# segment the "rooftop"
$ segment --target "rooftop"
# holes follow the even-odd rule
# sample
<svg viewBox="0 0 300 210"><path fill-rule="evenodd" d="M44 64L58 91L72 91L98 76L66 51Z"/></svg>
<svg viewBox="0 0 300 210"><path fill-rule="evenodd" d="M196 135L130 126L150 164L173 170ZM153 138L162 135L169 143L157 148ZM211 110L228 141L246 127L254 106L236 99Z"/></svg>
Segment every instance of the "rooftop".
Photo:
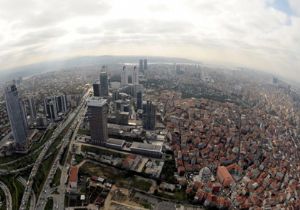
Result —
<svg viewBox="0 0 300 210"><path fill-rule="evenodd" d="M91 97L87 99L87 106L97 107L101 107L105 105L107 102L107 100L99 97L94 97L96 96L92 97Z"/></svg>
<svg viewBox="0 0 300 210"><path fill-rule="evenodd" d="M162 146L160 145L147 144L145 143L134 142L134 144L133 142L130 148L133 149L147 150L150 151L160 151L161 153L162 149Z"/></svg>
<svg viewBox="0 0 300 210"><path fill-rule="evenodd" d="M123 146L125 144L125 140L116 139L110 138L106 141L106 144L112 145Z"/></svg>
<svg viewBox="0 0 300 210"><path fill-rule="evenodd" d="M77 182L78 176L78 168L76 167L71 167L70 171L70 175L69 180L71 182Z"/></svg>

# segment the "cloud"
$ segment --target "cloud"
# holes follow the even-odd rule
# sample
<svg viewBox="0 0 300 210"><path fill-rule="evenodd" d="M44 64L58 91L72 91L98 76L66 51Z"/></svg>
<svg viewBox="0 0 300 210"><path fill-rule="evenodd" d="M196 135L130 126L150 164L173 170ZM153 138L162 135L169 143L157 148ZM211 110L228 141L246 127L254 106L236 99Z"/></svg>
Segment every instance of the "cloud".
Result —
<svg viewBox="0 0 300 210"><path fill-rule="evenodd" d="M294 77L299 70L300 42L300 31L299 0L285 0L292 12L290 13L274 0L209 0L150 0L128 0L124 1L112 0L61 0L26 0L0 0L0 68L4 68L38 61L78 55L97 54L134 54L176 56L195 59L201 61L225 63L267 70L273 73Z"/></svg>
<svg viewBox="0 0 300 210"><path fill-rule="evenodd" d="M288 0L288 2L292 10L296 15L300 16L300 1L298 0Z"/></svg>

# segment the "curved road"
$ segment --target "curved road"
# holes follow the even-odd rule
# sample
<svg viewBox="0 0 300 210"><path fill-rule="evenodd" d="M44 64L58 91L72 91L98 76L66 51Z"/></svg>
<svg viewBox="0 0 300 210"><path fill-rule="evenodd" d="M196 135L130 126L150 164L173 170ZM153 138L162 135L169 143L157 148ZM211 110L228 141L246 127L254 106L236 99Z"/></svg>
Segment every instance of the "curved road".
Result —
<svg viewBox="0 0 300 210"><path fill-rule="evenodd" d="M30 206L30 210L34 210L35 209L36 197L34 192L32 191L31 195ZM26 187L26 180L22 177L20 176L16 179L25 187Z"/></svg>
<svg viewBox="0 0 300 210"><path fill-rule="evenodd" d="M8 210L12 210L12 197L8 187L2 182L0 180L0 187L3 191L5 193L6 199L6 209Z"/></svg>

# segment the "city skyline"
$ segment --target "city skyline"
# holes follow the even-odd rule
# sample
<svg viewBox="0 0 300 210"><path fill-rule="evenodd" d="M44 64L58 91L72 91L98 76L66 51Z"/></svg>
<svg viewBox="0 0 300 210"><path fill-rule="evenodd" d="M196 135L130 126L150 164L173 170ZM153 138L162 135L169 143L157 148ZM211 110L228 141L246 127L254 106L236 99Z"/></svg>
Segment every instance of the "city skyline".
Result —
<svg viewBox="0 0 300 210"><path fill-rule="evenodd" d="M0 54L0 69L4 69L36 62L86 55L152 55L179 57L191 59L202 62L240 66L264 70L291 78L298 79L298 69L300 65L299 51L300 9L299 0L270 0L240 1L232 0L224 2L219 0L209 1L180 0L174 1L140 1L132 0L119 2L115 1L53 1L49 2L32 0L26 3L16 0L12 1L0 1L0 30L6 32L0 34L0 46L2 50Z"/></svg>

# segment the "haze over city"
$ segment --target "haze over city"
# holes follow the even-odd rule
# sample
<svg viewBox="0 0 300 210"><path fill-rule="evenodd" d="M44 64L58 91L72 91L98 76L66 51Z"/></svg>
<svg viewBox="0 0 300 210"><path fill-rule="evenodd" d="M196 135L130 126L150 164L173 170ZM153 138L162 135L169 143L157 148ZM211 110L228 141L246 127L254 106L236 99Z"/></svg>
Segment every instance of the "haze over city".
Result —
<svg viewBox="0 0 300 210"><path fill-rule="evenodd" d="M225 0L163 0L143 1L137 0L115 1L89 0L85 1L75 0L57 1L19 0L0 0L0 69L5 69L26 64L57 59L62 59L85 55L149 55L179 57L191 59L201 62L229 65L259 69L294 79L299 78L300 54L300 2L296 0Z"/></svg>
<svg viewBox="0 0 300 210"><path fill-rule="evenodd" d="M277 209L300 210L300 42L300 0L96 0L0 0L0 210L192 210L261 210Z"/></svg>

